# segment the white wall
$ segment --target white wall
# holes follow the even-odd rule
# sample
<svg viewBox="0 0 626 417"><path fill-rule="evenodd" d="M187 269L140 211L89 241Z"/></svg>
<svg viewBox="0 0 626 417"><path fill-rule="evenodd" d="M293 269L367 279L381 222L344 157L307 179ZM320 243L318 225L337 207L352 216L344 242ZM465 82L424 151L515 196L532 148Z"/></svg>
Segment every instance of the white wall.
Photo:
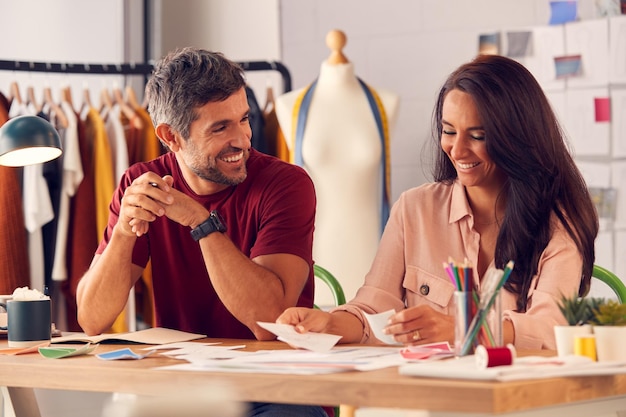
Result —
<svg viewBox="0 0 626 417"><path fill-rule="evenodd" d="M139 2L133 3L133 7L129 7L124 0L112 0L105 2L85 2L78 0L59 0L52 2L41 0L22 0L13 2L2 2L0 17L0 37L4 40L0 55L0 59L39 62L82 63L104 63L141 62L143 52L134 47L130 47L127 41L134 40L133 45L142 45L142 41L136 37L143 34L136 31L136 25L130 28L124 18L125 14L135 21L136 16L128 13L140 13L136 6ZM55 98L61 86L70 86L74 103L79 106L82 101L82 89L87 88L92 92L91 97L95 99L103 87L114 83L123 86L125 82L123 77L111 76L52 74L14 71L0 71L0 90L7 95L9 83L17 80L23 99L26 87L33 86L39 99L43 86L50 86Z"/></svg>
<svg viewBox="0 0 626 417"><path fill-rule="evenodd" d="M157 0L159 10L155 19L161 30L158 35L159 39L153 46L154 50L151 58L157 58L174 49L185 46L194 46L222 52L229 58L236 61L280 61L279 0L188 0ZM247 72L248 83L254 89L256 97L261 106L265 101L265 86L272 86L277 94L282 92L282 79L277 71Z"/></svg>
<svg viewBox="0 0 626 417"><path fill-rule="evenodd" d="M449 72L478 53L478 34L520 27L548 24L550 11L548 0L447 0L344 0L340 2L329 0L281 0L282 60L291 70L295 89L303 87L317 76L321 62L328 57L329 51L325 44L325 37L330 29L340 29L347 34L347 43L344 52L361 78L370 84L397 92L401 98L399 120L392 133L391 157L392 171L392 194L394 202L402 191L430 180L429 167L422 163L421 147L429 136L431 114L437 91ZM589 14L588 7L583 5L589 1L581 0L582 14Z"/></svg>

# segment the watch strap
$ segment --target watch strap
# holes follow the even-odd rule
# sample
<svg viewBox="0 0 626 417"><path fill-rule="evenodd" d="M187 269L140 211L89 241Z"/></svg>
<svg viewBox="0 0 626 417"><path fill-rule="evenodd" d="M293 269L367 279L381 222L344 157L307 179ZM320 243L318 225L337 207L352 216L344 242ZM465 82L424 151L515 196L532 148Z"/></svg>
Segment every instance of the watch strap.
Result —
<svg viewBox="0 0 626 417"><path fill-rule="evenodd" d="M225 232L226 228L222 220L217 211L213 210L208 218L203 222L190 231L192 237L196 242L212 233L217 232Z"/></svg>

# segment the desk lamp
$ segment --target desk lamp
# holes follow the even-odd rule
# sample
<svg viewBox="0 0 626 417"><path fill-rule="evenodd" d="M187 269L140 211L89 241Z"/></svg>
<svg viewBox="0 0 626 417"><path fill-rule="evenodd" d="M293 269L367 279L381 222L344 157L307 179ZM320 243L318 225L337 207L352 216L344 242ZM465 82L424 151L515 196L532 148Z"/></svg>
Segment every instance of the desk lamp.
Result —
<svg viewBox="0 0 626 417"><path fill-rule="evenodd" d="M0 165L16 167L46 162L54 159L58 157L62 154L61 142L58 133L52 125L41 117L29 115L25 115L12 118L5 123L0 129Z"/></svg>

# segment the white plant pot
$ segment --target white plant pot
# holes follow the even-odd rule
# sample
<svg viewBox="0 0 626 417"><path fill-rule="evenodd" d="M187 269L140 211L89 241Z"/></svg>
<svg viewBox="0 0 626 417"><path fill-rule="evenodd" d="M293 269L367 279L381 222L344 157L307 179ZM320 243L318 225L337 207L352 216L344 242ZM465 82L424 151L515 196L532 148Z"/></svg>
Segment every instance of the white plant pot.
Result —
<svg viewBox="0 0 626 417"><path fill-rule="evenodd" d="M597 357L599 362L616 361L626 361L626 326L594 326L593 330L596 340L596 347Z"/></svg>
<svg viewBox="0 0 626 417"><path fill-rule="evenodd" d="M558 325L554 326L554 330L558 356L561 357L574 354L574 350L576 337L592 334L593 329L591 325L574 326L570 325L562 326Z"/></svg>

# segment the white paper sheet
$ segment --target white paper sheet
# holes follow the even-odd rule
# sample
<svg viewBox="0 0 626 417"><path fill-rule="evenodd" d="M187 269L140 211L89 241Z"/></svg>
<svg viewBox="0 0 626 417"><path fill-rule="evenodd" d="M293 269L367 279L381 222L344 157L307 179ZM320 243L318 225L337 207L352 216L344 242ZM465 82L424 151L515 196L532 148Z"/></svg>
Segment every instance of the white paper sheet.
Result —
<svg viewBox="0 0 626 417"><path fill-rule="evenodd" d="M300 333L296 332L294 326L289 325L265 322L257 322L260 326L278 336L278 340L282 341L293 347L307 349L316 352L325 352L330 350L341 338L341 336L314 332Z"/></svg>
<svg viewBox="0 0 626 417"><path fill-rule="evenodd" d="M582 21L569 23L565 25L565 33L566 55L581 55L583 70L581 76L568 78L566 82L568 88L598 87L608 85L609 75L609 54L608 19L596 19L594 20Z"/></svg>
<svg viewBox="0 0 626 417"><path fill-rule="evenodd" d="M441 361L405 364L399 367L399 374L406 375L424 377L507 381L527 379L537 379L564 376L603 375L626 373L626 362L595 362L586 357L573 355L560 358L556 357L529 357L517 358L512 365L491 367L484 369L478 368L474 354L460 358Z"/></svg>
<svg viewBox="0 0 626 417"><path fill-rule="evenodd" d="M566 92L566 107L564 123L574 149L575 156L608 156L610 148L610 123L602 122L596 122L595 109L595 98L609 97L608 87L602 88L576 89L568 89Z"/></svg>
<svg viewBox="0 0 626 417"><path fill-rule="evenodd" d="M254 373L295 374L323 374L350 371L365 371L400 365L407 362L400 353L400 348L369 346L362 347L336 347L326 352L316 352L300 349L271 350L252 352L243 352L239 357L223 360L200 359L196 356L192 359L188 357L190 363L157 368L155 369L173 369L193 371L243 372Z"/></svg>
<svg viewBox="0 0 626 417"><path fill-rule="evenodd" d="M626 15L609 17L610 45L609 51L610 57L610 63L609 78L611 83L620 84L626 84Z"/></svg>
<svg viewBox="0 0 626 417"><path fill-rule="evenodd" d="M626 88L621 88L611 87L611 114L612 136L612 143L613 147L612 152L613 157L618 158L626 157Z"/></svg>

